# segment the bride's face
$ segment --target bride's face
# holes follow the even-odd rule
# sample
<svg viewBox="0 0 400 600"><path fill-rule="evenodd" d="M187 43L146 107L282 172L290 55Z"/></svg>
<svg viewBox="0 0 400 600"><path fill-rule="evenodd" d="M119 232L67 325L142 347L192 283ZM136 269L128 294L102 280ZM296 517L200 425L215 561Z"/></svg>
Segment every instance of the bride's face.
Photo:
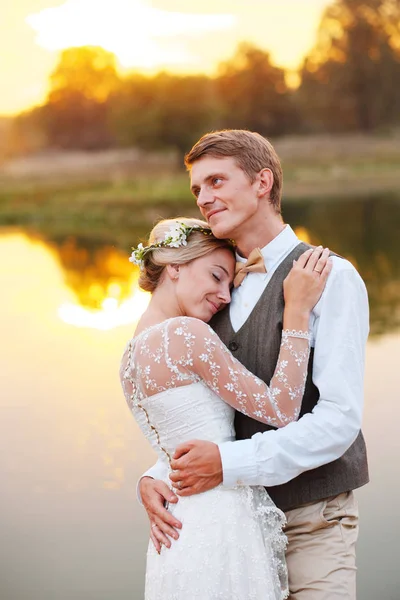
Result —
<svg viewBox="0 0 400 600"><path fill-rule="evenodd" d="M175 290L180 314L200 319L207 322L220 310L230 302L230 290L234 276L235 264L235 259L232 253L227 249L217 249L208 254L178 267Z"/></svg>

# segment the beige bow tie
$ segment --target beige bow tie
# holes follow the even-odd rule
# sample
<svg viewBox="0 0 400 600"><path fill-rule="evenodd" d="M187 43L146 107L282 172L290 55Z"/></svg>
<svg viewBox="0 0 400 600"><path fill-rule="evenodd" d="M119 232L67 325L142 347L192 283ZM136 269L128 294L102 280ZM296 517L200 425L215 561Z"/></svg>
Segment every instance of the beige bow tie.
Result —
<svg viewBox="0 0 400 600"><path fill-rule="evenodd" d="M261 272L266 272L266 270L263 257L261 253L260 248L254 248L250 254L246 262L247 263L237 262L236 264L234 282L233 280L234 287L238 287L242 282L248 273Z"/></svg>

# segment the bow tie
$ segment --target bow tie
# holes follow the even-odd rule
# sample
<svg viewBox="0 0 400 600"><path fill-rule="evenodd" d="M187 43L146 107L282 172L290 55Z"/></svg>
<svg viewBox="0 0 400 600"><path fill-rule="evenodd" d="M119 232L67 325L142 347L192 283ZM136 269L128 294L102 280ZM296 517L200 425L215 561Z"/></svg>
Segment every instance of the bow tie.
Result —
<svg viewBox="0 0 400 600"><path fill-rule="evenodd" d="M260 248L254 248L247 259L246 263L238 262L236 264L234 281L233 282L235 288L239 286L242 282L248 273L261 272L266 272L266 270L263 257L261 253Z"/></svg>

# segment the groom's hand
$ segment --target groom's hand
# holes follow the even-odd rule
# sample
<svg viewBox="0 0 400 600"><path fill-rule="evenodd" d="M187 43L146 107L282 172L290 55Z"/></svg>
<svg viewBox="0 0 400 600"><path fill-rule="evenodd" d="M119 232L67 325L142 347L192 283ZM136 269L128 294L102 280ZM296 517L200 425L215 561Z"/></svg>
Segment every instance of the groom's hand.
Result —
<svg viewBox="0 0 400 600"><path fill-rule="evenodd" d="M159 554L162 544L169 548L171 544L169 537L178 539L179 535L176 529L182 527L181 522L176 519L165 507L166 502L176 503L178 499L171 491L169 487L162 481L148 477L144 477L140 480L139 487L140 495L150 521L150 536L155 547Z"/></svg>
<svg viewBox="0 0 400 600"><path fill-rule="evenodd" d="M193 440L178 446L171 462L172 471L170 478L177 494L181 496L188 496L206 491L212 489L221 483L223 479L222 463L218 446L212 442Z"/></svg>

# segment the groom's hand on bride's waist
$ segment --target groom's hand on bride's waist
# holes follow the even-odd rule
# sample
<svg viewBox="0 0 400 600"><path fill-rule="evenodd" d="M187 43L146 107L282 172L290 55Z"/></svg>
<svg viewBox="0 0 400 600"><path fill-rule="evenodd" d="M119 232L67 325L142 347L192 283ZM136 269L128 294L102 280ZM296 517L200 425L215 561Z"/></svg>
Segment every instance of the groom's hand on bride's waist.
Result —
<svg viewBox="0 0 400 600"><path fill-rule="evenodd" d="M206 491L212 489L221 483L223 479L222 463L218 446L212 442L195 440L182 444L178 446L171 462L171 467L173 471L170 475L171 482L177 494L181 496L188 496Z"/></svg>

